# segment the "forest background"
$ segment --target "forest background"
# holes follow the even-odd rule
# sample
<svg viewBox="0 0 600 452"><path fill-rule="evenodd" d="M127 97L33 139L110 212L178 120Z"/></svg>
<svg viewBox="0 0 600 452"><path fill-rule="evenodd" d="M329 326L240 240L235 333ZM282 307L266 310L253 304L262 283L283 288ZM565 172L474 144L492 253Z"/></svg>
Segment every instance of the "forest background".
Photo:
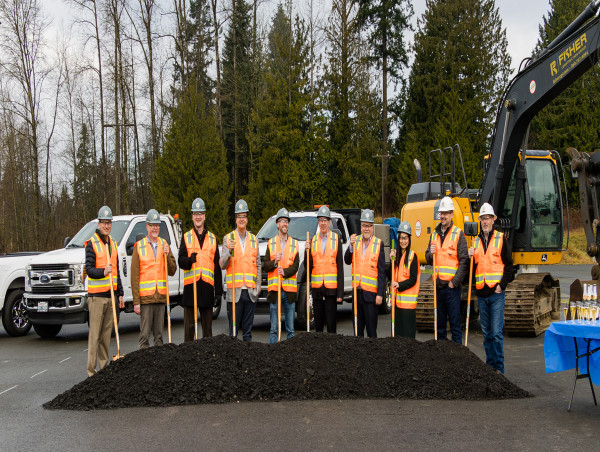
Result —
<svg viewBox="0 0 600 452"><path fill-rule="evenodd" d="M42 0L0 0L0 252L54 249L96 215L100 206L109 205L115 213L144 213L151 208L180 215L186 228L191 224L190 209L192 200L200 195L207 204L207 226L219 236L233 227L233 202L242 197L250 204L250 229L254 231L279 208L306 209L325 202L333 208L370 207L380 216L398 216L410 185L415 182L414 158L426 166L429 150L460 143L468 185L472 188L479 186L483 158L488 151L498 102L512 74L506 36L495 0L427 0L425 11L412 31L413 6L409 0L333 0L325 11L314 0L284 0L274 6L267 24L260 20L262 0L64 0L73 18L62 39L48 39L49 17ZM592 70L541 112L532 123L528 148L557 149L562 155L569 145L588 152L599 146L599 71ZM549 0L548 13L540 19L538 44L530 53L538 53L586 7L590 0ZM570 204L577 204L577 191L572 184ZM414 42L409 44L406 33L414 31Z"/></svg>

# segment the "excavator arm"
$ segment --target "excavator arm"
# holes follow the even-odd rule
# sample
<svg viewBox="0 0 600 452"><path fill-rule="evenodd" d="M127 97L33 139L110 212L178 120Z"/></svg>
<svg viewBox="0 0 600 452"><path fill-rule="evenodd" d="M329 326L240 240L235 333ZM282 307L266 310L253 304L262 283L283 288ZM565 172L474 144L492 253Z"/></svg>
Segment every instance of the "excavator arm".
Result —
<svg viewBox="0 0 600 452"><path fill-rule="evenodd" d="M506 90L497 114L486 171L480 189L479 206L486 202L491 203L501 219L510 182L513 177L520 179L524 179L524 171L516 166L523 166L526 157L519 152L526 149L529 124L535 115L598 62L600 47L600 18L597 14L600 8L600 0L594 0L588 6L553 42L516 75ZM505 219L514 225L516 212L514 208L512 219Z"/></svg>

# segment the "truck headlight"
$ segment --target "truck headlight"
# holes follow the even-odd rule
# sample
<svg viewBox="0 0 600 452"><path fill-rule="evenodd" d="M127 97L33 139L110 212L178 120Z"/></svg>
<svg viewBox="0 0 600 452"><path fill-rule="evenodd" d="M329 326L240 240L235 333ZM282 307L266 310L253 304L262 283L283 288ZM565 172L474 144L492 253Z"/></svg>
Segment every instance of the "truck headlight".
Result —
<svg viewBox="0 0 600 452"><path fill-rule="evenodd" d="M25 292L31 292L31 283L30 279L31 277L30 275L31 271L31 267L29 264L26 268L25 283Z"/></svg>
<svg viewBox="0 0 600 452"><path fill-rule="evenodd" d="M74 273L73 291L83 291L85 288L84 280L85 278L85 268L84 264L78 264L72 266Z"/></svg>

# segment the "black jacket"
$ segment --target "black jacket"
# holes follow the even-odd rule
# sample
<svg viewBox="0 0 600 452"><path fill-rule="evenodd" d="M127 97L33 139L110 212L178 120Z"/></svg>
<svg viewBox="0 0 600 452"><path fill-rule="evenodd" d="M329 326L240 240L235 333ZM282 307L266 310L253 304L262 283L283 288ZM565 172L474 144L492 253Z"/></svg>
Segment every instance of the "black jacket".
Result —
<svg viewBox="0 0 600 452"><path fill-rule="evenodd" d="M212 307L220 303L223 292L222 273L219 263L220 256L218 242L217 244L214 259L214 278L215 286L200 279L196 281L197 301L197 306L204 309ZM190 270L196 261L194 257L188 257L188 250L183 238L179 249L178 260L179 267L183 270ZM182 300L182 305L193 308L194 304L193 289L193 284L184 285L184 290ZM205 227L202 234L199 235L195 227L193 229L199 243L201 250L208 232Z"/></svg>
<svg viewBox="0 0 600 452"><path fill-rule="evenodd" d="M381 245L377 263L377 269L378 273L377 280L377 294L369 291L363 291L360 287L356 289L363 292L363 300L368 303L375 302L376 295L377 296L385 297L386 285L386 274L384 248L383 242ZM345 253L344 260L347 265L352 264L353 252L353 247L350 244Z"/></svg>
<svg viewBox="0 0 600 452"><path fill-rule="evenodd" d="M464 281L466 276L468 276L469 268L469 262L468 249L465 236L462 230L460 230L460 234L457 246L457 257L459 264L455 275L452 279L453 287L458 288ZM435 229L436 233L440 236L440 243L443 243L445 239L454 224L452 222L445 234L442 233L441 228L441 222ZM425 254L426 260L429 265L432 265L433 258L430 252L431 236ZM437 288L443 288L447 287L449 282L437 278L436 285Z"/></svg>
<svg viewBox="0 0 600 452"><path fill-rule="evenodd" d="M283 279L289 278L297 273L299 265L299 258L300 250L299 250L295 257L294 261L291 266L287 267L284 271ZM269 246L267 246L266 254L264 259L263 270L268 273L276 268L275 266L274 259L271 259L270 255ZM277 291L268 291L267 297L267 301L271 303L277 303ZM295 303L297 300L297 292L286 292L289 304Z"/></svg>
<svg viewBox="0 0 600 452"><path fill-rule="evenodd" d="M342 245L340 236L338 233L338 239L336 260L337 268L337 289L328 289L322 286L320 288L312 289L312 293L315 298L319 298L335 296L337 298L343 298L344 292L344 274L342 250ZM313 267L312 251L308 256L311 273L312 275ZM310 275L307 275L307 287L310 287ZM313 238L314 241L316 239L316 235ZM330 234L333 231L329 231Z"/></svg>
<svg viewBox="0 0 600 452"><path fill-rule="evenodd" d="M85 264L86 268L86 272L88 276L94 279L100 279L104 277L104 268L96 268L96 255L90 239L88 241L85 249L86 257ZM119 262L117 255L117 289L115 292L115 296L119 297L124 295L124 292L120 277ZM89 296L110 298L110 289L105 292L91 294ZM96 232L104 244L107 244L107 237L102 235L97 228ZM111 248L108 247L109 257L111 254Z"/></svg>
<svg viewBox="0 0 600 452"><path fill-rule="evenodd" d="M509 283L514 279L514 272L512 254L510 247L506 239L506 235L503 234L503 240L501 254L501 259L504 264L504 270L503 275L499 284L501 289L504 291ZM482 289L476 289L476 293L478 297L488 297L492 295L496 289L496 285L491 288L485 284ZM484 252L487 252L489 242L484 240L483 235L483 231L481 231L478 237L479 237L484 248ZM474 261L473 270L473 281L475 280L474 276L476 273L477 266Z"/></svg>

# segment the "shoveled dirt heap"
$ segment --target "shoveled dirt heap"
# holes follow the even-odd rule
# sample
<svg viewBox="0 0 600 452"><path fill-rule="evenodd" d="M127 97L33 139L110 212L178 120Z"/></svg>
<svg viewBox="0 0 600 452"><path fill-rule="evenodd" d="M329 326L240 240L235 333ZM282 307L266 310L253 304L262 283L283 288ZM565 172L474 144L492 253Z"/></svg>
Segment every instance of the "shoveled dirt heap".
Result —
<svg viewBox="0 0 600 452"><path fill-rule="evenodd" d="M398 338L367 339L319 333L302 334L278 344L246 343L223 335L180 345L166 345L132 352L45 404L45 408L83 410L109 408L184 405L206 403L225 403L237 401L272 401L318 399L394 398L411 399L506 399L529 397L528 393L494 371L466 348L453 342L439 341L418 342L410 339Z"/></svg>

